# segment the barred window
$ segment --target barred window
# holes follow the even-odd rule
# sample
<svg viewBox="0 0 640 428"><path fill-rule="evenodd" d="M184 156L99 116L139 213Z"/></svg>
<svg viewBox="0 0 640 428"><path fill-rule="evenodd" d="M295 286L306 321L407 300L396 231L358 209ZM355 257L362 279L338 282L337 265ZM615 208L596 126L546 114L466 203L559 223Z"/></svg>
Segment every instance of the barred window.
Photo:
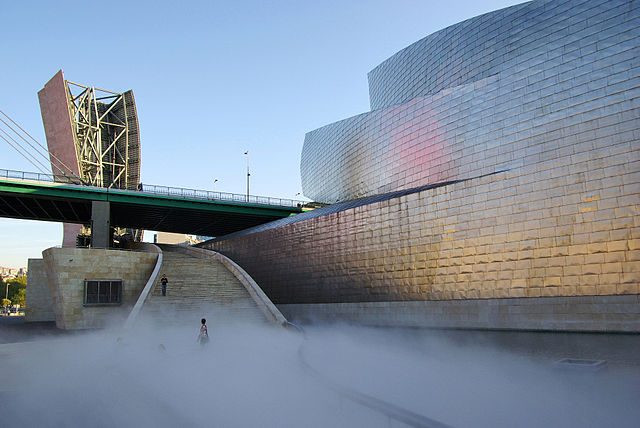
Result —
<svg viewBox="0 0 640 428"><path fill-rule="evenodd" d="M85 305L121 304L122 284L122 280L91 280L85 279L84 300Z"/></svg>

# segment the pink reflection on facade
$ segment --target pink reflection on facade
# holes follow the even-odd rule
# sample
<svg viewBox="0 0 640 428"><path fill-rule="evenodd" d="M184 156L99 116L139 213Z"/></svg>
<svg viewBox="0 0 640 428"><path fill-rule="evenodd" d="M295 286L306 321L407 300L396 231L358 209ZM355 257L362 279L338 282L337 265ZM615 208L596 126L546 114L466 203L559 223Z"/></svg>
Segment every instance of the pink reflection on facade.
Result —
<svg viewBox="0 0 640 428"><path fill-rule="evenodd" d="M447 137L442 131L443 127L436 118L437 114L431 109L428 100L424 98L419 98L405 104L386 109L383 115L383 123L393 123L388 140L389 153L390 161L386 164L391 166L390 175L391 181L397 185L393 188L388 190L400 190L413 188L458 178L456 172L452 170L450 164L451 156L447 149Z"/></svg>

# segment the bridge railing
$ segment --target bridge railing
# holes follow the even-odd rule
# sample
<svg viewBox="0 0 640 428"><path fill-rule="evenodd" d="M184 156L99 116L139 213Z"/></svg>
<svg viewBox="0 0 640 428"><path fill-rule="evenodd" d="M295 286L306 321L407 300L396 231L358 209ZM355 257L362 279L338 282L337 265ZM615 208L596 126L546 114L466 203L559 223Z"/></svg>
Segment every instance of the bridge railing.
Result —
<svg viewBox="0 0 640 428"><path fill-rule="evenodd" d="M261 205L295 207L302 207L306 201L260 196L241 194L213 191L174 187L146 184L141 184L141 190L138 192L158 195L162 195L182 198L208 200L238 203L245 203Z"/></svg>
<svg viewBox="0 0 640 428"><path fill-rule="evenodd" d="M140 193L189 199L195 199L236 203L244 203L258 205L290 207L302 207L307 201L241 194L165 186L148 184L141 184L139 190L111 189L123 192ZM78 178L61 175L47 174L12 170L0 169L0 178L14 179L39 182L69 184L74 185L85 185Z"/></svg>
<svg viewBox="0 0 640 428"><path fill-rule="evenodd" d="M64 175L45 174L43 173L19 171L13 170L0 169L0 178L16 179L23 180L45 182L55 182L71 184L82 185L83 183L77 178Z"/></svg>

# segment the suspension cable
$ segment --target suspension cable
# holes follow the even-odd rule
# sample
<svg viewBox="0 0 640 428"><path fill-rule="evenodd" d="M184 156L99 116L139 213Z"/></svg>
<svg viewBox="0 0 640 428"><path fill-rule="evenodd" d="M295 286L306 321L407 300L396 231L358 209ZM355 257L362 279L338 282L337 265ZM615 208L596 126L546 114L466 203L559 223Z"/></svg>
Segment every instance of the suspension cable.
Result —
<svg viewBox="0 0 640 428"><path fill-rule="evenodd" d="M3 111L0 108L0 113L4 116L16 127L25 134L55 160L56 160L58 164L62 166L75 178L83 182L78 175L62 161L39 142ZM49 161L48 157L26 139L10 125L1 118L0 121L3 123L38 153L42 157ZM52 162L51 161L52 171L55 175L54 166L64 177L68 174ZM18 145L22 146L14 140ZM29 152L23 148L27 153Z"/></svg>
<svg viewBox="0 0 640 428"><path fill-rule="evenodd" d="M20 149L10 142L5 136L1 135L0 134L0 138L6 142L23 157L36 168L36 169L45 174L48 174L48 171L47 171L36 164L33 160L29 159L25 153L30 154L28 155L33 156L28 152L23 153ZM0 129L1 132L8 135L1 127ZM13 140L10 136L8 137ZM37 161L35 158L33 159Z"/></svg>

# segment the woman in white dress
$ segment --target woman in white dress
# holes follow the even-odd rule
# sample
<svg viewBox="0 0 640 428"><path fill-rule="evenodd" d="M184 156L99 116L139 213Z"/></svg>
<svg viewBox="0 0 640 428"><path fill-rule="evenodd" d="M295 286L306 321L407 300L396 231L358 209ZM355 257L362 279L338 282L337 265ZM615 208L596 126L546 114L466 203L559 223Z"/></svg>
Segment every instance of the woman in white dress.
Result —
<svg viewBox="0 0 640 428"><path fill-rule="evenodd" d="M206 323L206 319L202 317L201 322L201 326L199 335L197 340L203 347L207 342L208 344L209 338Z"/></svg>

